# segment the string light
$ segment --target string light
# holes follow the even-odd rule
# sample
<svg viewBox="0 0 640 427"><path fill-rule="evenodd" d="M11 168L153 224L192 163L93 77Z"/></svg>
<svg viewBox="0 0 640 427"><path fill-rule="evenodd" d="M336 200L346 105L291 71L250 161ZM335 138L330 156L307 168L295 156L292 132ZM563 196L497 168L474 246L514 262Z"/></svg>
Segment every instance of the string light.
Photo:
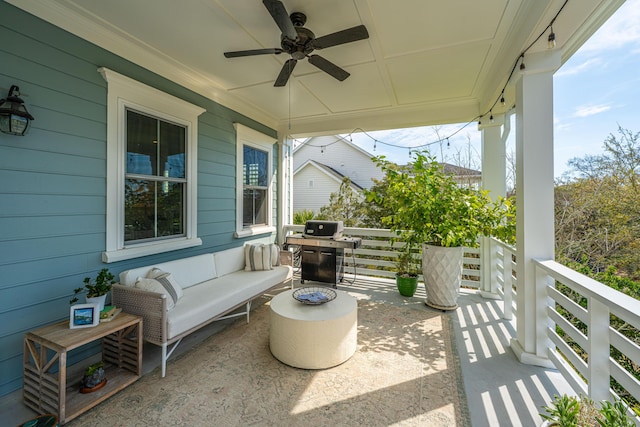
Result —
<svg viewBox="0 0 640 427"><path fill-rule="evenodd" d="M499 101L503 107L507 105L504 94L506 88L519 65L519 69L523 72L526 68L524 61L524 56L545 33L550 29L548 40L550 49L552 41L555 48L555 35L552 26L567 4L570 0L565 0L563 4L549 24L538 36L535 40L524 49L516 59L503 87L500 95L486 112L475 117L466 123L446 137L420 145L408 147L410 157L413 150L419 150L435 144L441 143L446 139L448 149L450 145L449 139L456 135L472 123L477 122L478 126L482 126L482 118L487 115L491 115L489 119L492 123L495 121L492 111ZM347 135L349 142L353 143L352 134L359 132L363 133L374 141L374 152L378 143L397 148L407 148L406 146L391 143L376 139L360 128L357 128ZM307 143L302 143L312 147L320 147L323 154L325 148L341 141L346 141L344 137L336 136L336 140L330 143L320 146ZM512 108L516 108L514 104Z"/></svg>
<svg viewBox="0 0 640 427"><path fill-rule="evenodd" d="M550 33L548 37L548 48L550 49L554 49L556 46L556 40L555 33L554 33L552 25L550 27Z"/></svg>

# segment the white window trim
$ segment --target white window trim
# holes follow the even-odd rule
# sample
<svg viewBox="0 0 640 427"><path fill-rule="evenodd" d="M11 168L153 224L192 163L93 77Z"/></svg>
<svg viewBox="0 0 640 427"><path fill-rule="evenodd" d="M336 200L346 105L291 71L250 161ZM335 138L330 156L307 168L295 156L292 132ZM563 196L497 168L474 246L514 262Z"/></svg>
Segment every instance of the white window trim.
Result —
<svg viewBox="0 0 640 427"><path fill-rule="evenodd" d="M106 68L102 67L98 70L108 84L107 111L106 230L106 249L102 254L102 262L109 263L201 245L202 241L197 236L197 154L198 116L207 110L143 84ZM185 126L187 130L187 156L186 160L187 180L186 222L185 237L128 245L124 245L124 182L126 169L125 154L125 108L131 108L137 111Z"/></svg>
<svg viewBox="0 0 640 427"><path fill-rule="evenodd" d="M236 130L236 231L234 235L237 238L241 238L275 232L276 228L273 224L273 213L272 209L273 203L273 183L274 175L272 174L273 156L273 147L276 142L276 139L238 123L233 123ZM267 225L243 228L243 190L244 186L243 179L243 145L248 145L267 152L268 154L268 169L269 175L267 193Z"/></svg>

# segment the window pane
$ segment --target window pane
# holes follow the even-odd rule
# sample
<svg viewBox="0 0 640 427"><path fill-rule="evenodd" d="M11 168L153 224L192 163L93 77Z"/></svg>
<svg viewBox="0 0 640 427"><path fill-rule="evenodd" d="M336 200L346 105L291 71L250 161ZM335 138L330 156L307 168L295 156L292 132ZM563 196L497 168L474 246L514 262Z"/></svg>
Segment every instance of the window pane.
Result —
<svg viewBox="0 0 640 427"><path fill-rule="evenodd" d="M160 121L160 163L162 167L162 173L164 177L179 178L185 178L185 152L186 130L184 127Z"/></svg>
<svg viewBox="0 0 640 427"><path fill-rule="evenodd" d="M130 242L161 237L184 235L184 195L186 183L158 182L147 180L126 179L125 184L125 242Z"/></svg>
<svg viewBox="0 0 640 427"><path fill-rule="evenodd" d="M268 153L245 145L243 153L244 166L243 169L243 185L267 187L267 175Z"/></svg>
<svg viewBox="0 0 640 427"><path fill-rule="evenodd" d="M184 235L184 183L177 183L165 182L160 185L161 190L158 197L158 237L173 236Z"/></svg>
<svg viewBox="0 0 640 427"><path fill-rule="evenodd" d="M158 121L154 118L142 115L131 110L127 110L127 168L126 172L130 174L134 174L157 175L157 129Z"/></svg>
<svg viewBox="0 0 640 427"><path fill-rule="evenodd" d="M155 220L155 189L156 183L145 180L140 180L126 179L125 184L125 241L133 241L152 238L155 236L154 228Z"/></svg>
<svg viewBox="0 0 640 427"><path fill-rule="evenodd" d="M260 189L244 189L243 206L243 226L263 225L267 223L267 201L266 197L267 191Z"/></svg>

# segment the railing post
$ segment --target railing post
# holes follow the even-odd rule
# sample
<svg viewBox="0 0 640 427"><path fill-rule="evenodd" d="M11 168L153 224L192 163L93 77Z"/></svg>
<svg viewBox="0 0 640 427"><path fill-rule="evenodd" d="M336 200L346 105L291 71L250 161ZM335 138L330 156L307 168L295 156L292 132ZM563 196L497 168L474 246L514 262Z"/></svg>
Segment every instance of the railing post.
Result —
<svg viewBox="0 0 640 427"><path fill-rule="evenodd" d="M588 381L589 393L589 397L597 402L608 399L610 386L610 366L609 362L610 352L610 337L609 333L610 319L610 311L608 306L590 296L588 300L589 325L587 325L588 329L588 358L589 376Z"/></svg>
<svg viewBox="0 0 640 427"><path fill-rule="evenodd" d="M512 268L512 252L505 246L503 246L502 252L503 274L503 293L504 297L503 304L503 318L507 320L511 320L513 316L513 286L512 279L513 275Z"/></svg>
<svg viewBox="0 0 640 427"><path fill-rule="evenodd" d="M499 299L500 297L497 291L497 263L496 244L491 237L483 236L480 239L480 253L481 275L480 293L483 298L492 299Z"/></svg>

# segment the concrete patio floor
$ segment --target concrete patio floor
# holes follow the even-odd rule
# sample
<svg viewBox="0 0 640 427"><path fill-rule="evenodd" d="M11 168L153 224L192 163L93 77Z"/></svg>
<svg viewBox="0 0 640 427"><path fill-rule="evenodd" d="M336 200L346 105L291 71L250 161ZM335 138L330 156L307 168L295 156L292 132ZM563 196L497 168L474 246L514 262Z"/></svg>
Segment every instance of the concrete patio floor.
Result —
<svg viewBox="0 0 640 427"><path fill-rule="evenodd" d="M539 426L542 420L539 414L555 394L574 393L558 371L520 364L509 347L509 341L515 334L515 320L508 321L501 319L502 301L484 299L474 290L462 288L457 310L446 313L453 321L460 364L472 427L519 426ZM407 306L420 310L434 310L424 305L425 292L422 283L414 296L410 298L399 296L394 281L361 276L353 280L353 276L347 275L337 288L348 292L358 298L384 302L392 305ZM22 403L22 395L20 390L0 398L0 418L2 425L15 426L37 415ZM183 340L175 354L188 351L199 342L222 329L234 319L214 323L192 334ZM143 375L160 365L160 350L158 346L145 345L144 352ZM167 370L171 370L171 358ZM296 288L301 283L296 279ZM307 281L305 285L313 285Z"/></svg>

